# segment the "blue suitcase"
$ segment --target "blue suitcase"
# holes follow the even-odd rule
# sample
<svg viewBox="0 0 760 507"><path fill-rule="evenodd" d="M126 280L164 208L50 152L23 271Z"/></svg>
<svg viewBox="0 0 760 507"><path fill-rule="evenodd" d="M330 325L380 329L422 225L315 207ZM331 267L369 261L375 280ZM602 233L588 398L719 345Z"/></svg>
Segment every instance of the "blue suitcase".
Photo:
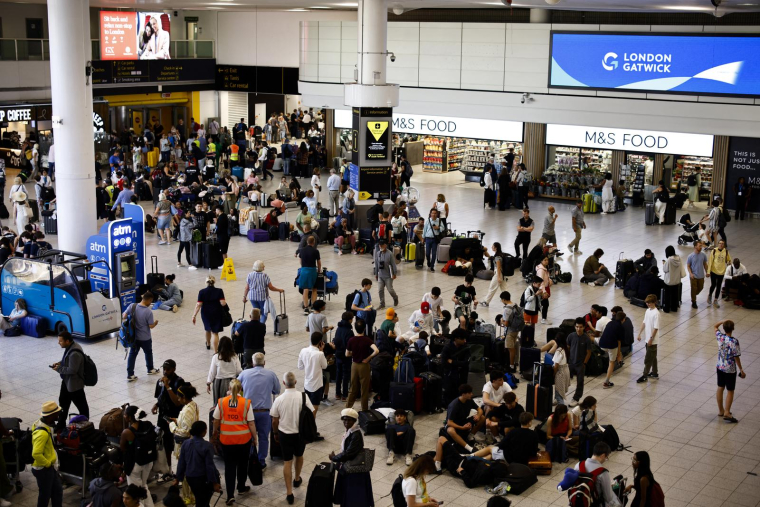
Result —
<svg viewBox="0 0 760 507"><path fill-rule="evenodd" d="M231 172L233 176L237 177L238 181L238 182L242 182L244 178L244 168L239 166L238 166L231 168Z"/></svg>
<svg viewBox="0 0 760 507"><path fill-rule="evenodd" d="M249 229L247 233L248 239L253 242L270 242L269 232L264 230L259 229Z"/></svg>
<svg viewBox="0 0 760 507"><path fill-rule="evenodd" d="M416 389L414 383L401 383L391 382L389 391L391 407L395 409L403 409L409 411L414 411L416 398Z"/></svg>
<svg viewBox="0 0 760 507"><path fill-rule="evenodd" d="M21 319L20 327L23 334L26 335L37 338L44 338L47 330L47 325L45 319L38 316L28 315Z"/></svg>

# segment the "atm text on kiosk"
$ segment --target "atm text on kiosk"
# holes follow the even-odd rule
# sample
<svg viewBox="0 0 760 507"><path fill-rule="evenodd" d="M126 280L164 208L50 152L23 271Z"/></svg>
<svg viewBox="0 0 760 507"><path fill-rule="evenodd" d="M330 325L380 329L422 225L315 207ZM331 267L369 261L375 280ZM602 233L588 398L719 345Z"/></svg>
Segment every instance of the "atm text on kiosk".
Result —
<svg viewBox="0 0 760 507"><path fill-rule="evenodd" d="M111 267L110 271L106 269L94 269L90 274L90 279L93 289L98 291L106 289L111 297L119 297L123 309L136 300L136 290L138 283L136 269L137 253L133 247L133 222L127 218L106 223L101 228L99 234L91 236L87 241L86 252L89 261L103 260Z"/></svg>

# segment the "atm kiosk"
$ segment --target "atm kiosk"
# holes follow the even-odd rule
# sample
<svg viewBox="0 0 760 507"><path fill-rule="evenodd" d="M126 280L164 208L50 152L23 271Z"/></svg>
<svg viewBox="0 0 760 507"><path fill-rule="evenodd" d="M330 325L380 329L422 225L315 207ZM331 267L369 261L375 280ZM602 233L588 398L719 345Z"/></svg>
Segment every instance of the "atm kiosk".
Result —
<svg viewBox="0 0 760 507"><path fill-rule="evenodd" d="M133 221L128 218L105 223L101 228L99 234L91 236L87 241L86 252L88 260L92 261L103 260L111 268L107 270L104 266L93 268L89 275L93 290L100 291L105 291L112 297L119 297L123 309L132 303L136 302L137 289L144 281L138 271L138 265L142 264L140 257L144 250L141 244L136 244L136 237L134 233ZM141 238L137 239L142 243Z"/></svg>

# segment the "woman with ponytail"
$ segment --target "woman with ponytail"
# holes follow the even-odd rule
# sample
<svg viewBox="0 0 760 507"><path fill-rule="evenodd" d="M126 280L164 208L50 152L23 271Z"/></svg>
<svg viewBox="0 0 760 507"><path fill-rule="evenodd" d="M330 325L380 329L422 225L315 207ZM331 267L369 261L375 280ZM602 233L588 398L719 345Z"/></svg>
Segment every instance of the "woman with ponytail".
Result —
<svg viewBox="0 0 760 507"><path fill-rule="evenodd" d="M230 394L218 400L213 415L214 423L213 440L222 445L225 467L225 479L227 494L226 506L232 505L235 501L235 487L237 478L237 490L240 495L246 493L251 490L246 484L249 457L251 453L251 443L257 445L257 434L250 400L243 397L242 392L242 386L239 380L235 379L229 383Z"/></svg>

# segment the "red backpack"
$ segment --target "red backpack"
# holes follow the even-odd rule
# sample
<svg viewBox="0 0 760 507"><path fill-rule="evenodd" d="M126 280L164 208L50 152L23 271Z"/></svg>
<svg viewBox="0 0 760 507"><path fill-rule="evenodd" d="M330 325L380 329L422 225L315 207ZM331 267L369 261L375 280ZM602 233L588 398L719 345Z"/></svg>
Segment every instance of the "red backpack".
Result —
<svg viewBox="0 0 760 507"><path fill-rule="evenodd" d="M650 492L651 498L649 499L649 503L651 507L665 507L664 497L664 493L660 485L655 482L652 486Z"/></svg>
<svg viewBox="0 0 760 507"><path fill-rule="evenodd" d="M602 466L591 472L586 472L585 460L579 462L579 475L577 480L568 490L568 499L570 507L591 507L598 504L598 497L596 489L596 480L600 474L606 471Z"/></svg>

